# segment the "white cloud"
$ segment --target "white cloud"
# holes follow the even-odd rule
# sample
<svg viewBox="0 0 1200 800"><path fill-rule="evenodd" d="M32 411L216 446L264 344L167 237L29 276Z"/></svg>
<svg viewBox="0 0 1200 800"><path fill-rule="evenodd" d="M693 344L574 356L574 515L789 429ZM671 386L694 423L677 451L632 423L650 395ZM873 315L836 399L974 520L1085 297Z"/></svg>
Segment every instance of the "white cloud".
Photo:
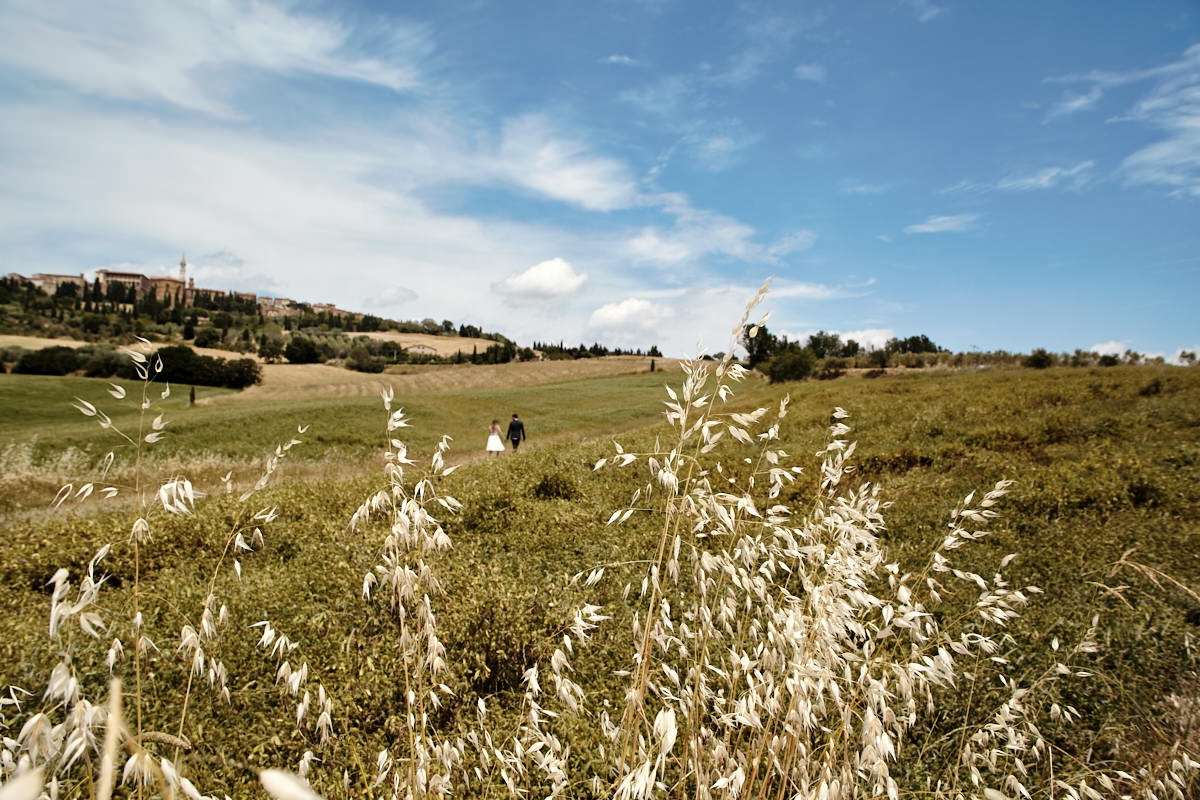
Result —
<svg viewBox="0 0 1200 800"><path fill-rule="evenodd" d="M510 276L501 282L493 284L494 291L520 299L540 300L557 299L577 292L587 280L587 273L577 273L568 261L556 257L536 264L524 271Z"/></svg>
<svg viewBox="0 0 1200 800"><path fill-rule="evenodd" d="M1087 183L1090 171L1094 165L1094 161L1088 160L1076 164L1070 167L1050 167L1043 169L1032 175L1017 177L1008 177L997 182L996 188L1001 190L1014 191L1026 191L1053 188L1063 183L1068 183L1077 188Z"/></svg>
<svg viewBox="0 0 1200 800"><path fill-rule="evenodd" d="M1142 122L1163 132L1165 137L1126 157L1119 170L1130 184L1158 186L1183 196L1200 197L1200 43L1188 49L1181 60L1161 69L1167 77L1135 105L1128 119Z"/></svg>
<svg viewBox="0 0 1200 800"><path fill-rule="evenodd" d="M625 161L607 154L588 133L553 112L504 119L447 84L429 85L387 108L385 125L367 113L344 115L343 79L401 92L440 73L423 67L434 46L424 27L383 24L369 32L342 16L306 17L296 7L232 0L168 8L137 0L117 0L111 22L90 20L106 9L79 6L77 24L57 8L18 0L0 7L0 67L29 82L30 91L0 99L0 259L23 271L77 272L129 261L148 274L172 273L183 249L200 283L364 310L469 322L519 340L582 340L594 315L597 324L614 324L632 299L651 303L642 319L662 323L632 344L658 343L667 353L688 354L699 335L720 342L757 286L728 286L713 262L768 266L774 258L812 244L803 231L766 243L750 225L639 181ZM517 191L574 207L565 223L550 213L513 219L501 208L477 217L458 191L465 187ZM513 315L491 285L503 276L506 289L529 280L533 291L557 292L587 277L586 289L560 294L536 314ZM265 87L304 93L310 125L266 116L253 93ZM67 62L78 31L101 31L77 50L88 65L59 64L8 43L17 28ZM687 128L696 140L746 137L735 120ZM818 286L781 286L780 302L817 300L829 293ZM567 268L543 283L529 271L556 253ZM688 88L704 82L695 77L682 81L680 99L693 111L706 101ZM214 41L221 26L235 42Z"/></svg>
<svg viewBox="0 0 1200 800"><path fill-rule="evenodd" d="M841 336L843 341L854 340L866 349L879 349L885 346L888 340L895 337L895 332L891 329L877 329L871 328L845 331L834 331Z"/></svg>
<svg viewBox="0 0 1200 800"><path fill-rule="evenodd" d="M923 23L928 22L939 16L946 11L946 6L938 6L927 0L903 0L904 3L909 6L918 20Z"/></svg>
<svg viewBox="0 0 1200 800"><path fill-rule="evenodd" d="M643 340L655 334L666 333L659 328L675 316L675 312L672 308L639 298L631 297L620 301L606 304L596 309L591 315L588 325L589 329L617 341Z"/></svg>
<svg viewBox="0 0 1200 800"><path fill-rule="evenodd" d="M682 194L665 193L647 199L675 218L675 225L667 230L657 226L646 226L624 244L626 252L637 261L672 265L696 261L705 257L714 256L750 262L766 262L772 260L765 248L754 240L756 233L755 229L733 218L708 210L694 208Z"/></svg>
<svg viewBox="0 0 1200 800"><path fill-rule="evenodd" d="M688 153L706 169L716 172L730 168L740 161L745 151L759 141L760 136L748 132L736 121L728 120L719 124L707 124L697 125L695 131L685 137Z"/></svg>
<svg viewBox="0 0 1200 800"><path fill-rule="evenodd" d="M1099 86L1092 88L1083 94L1073 93L1068 93L1057 103L1052 106L1045 117L1045 121L1049 121L1055 118L1072 114L1093 108L1104 94Z"/></svg>
<svg viewBox="0 0 1200 800"><path fill-rule="evenodd" d="M604 211L631 207L638 202L637 186L625 164L615 159L595 154L582 142L558 135L548 118L542 115L527 115L505 122L497 155L490 165L496 174L537 193L591 210Z"/></svg>
<svg viewBox="0 0 1200 800"><path fill-rule="evenodd" d="M362 300L364 306L378 308L387 308L412 302L418 299L418 294L409 288L397 285L386 286L376 293Z"/></svg>
<svg viewBox="0 0 1200 800"><path fill-rule="evenodd" d="M978 214L960 214L947 216L935 216L928 218L925 222L911 225L904 228L904 232L909 234L926 233L961 232L971 229L978 218Z"/></svg>
<svg viewBox="0 0 1200 800"><path fill-rule="evenodd" d="M705 102L689 78L678 74L661 78L640 88L624 90L617 96L621 101L629 104L647 114L664 117L674 117L691 110L695 106L703 106Z"/></svg>
<svg viewBox="0 0 1200 800"><path fill-rule="evenodd" d="M1129 347L1129 340L1111 340L1093 345L1088 350L1103 355L1122 355Z"/></svg>
<svg viewBox="0 0 1200 800"><path fill-rule="evenodd" d="M632 67L641 65L640 61L624 54L613 54L602 60L603 63L615 65Z"/></svg>
<svg viewBox="0 0 1200 800"><path fill-rule="evenodd" d="M87 92L116 98L161 100L188 109L226 117L235 113L215 89L221 82L204 80L211 73L232 68L248 68L277 73L307 73L374 84L400 92L420 83L415 61L428 52L427 36L423 27L381 22L376 38L385 41L375 56L348 54L354 31L333 21L259 2L175 3L160 4L121 0L99 4L84 2L41 3L36 0L16 0L0 14L0 63Z"/></svg>
<svg viewBox="0 0 1200 800"><path fill-rule="evenodd" d="M987 192L994 188L993 184L975 181L962 180L954 184L938 190L938 194L971 193Z"/></svg>
<svg viewBox="0 0 1200 800"><path fill-rule="evenodd" d="M852 195L871 195L884 193L892 189L891 184L871 184L850 180L842 181L841 188L842 193Z"/></svg>
<svg viewBox="0 0 1200 800"><path fill-rule="evenodd" d="M827 285L801 282L784 282L780 281L772 285L771 296L779 299L798 298L812 300L821 300L832 299L845 296L840 288Z"/></svg>
<svg viewBox="0 0 1200 800"><path fill-rule="evenodd" d="M770 54L766 48L761 46L754 46L741 52L732 59L727 69L711 77L710 82L718 86L730 88L737 88L749 83L757 77Z"/></svg>
<svg viewBox="0 0 1200 800"><path fill-rule="evenodd" d="M1193 44L1176 60L1150 68L1120 72L1097 71L1049 78L1047 82L1088 85L1085 94L1071 94L1052 109L1048 118L1096 106L1106 89L1153 80L1154 85L1127 114L1110 118L1108 123L1140 123L1161 132L1162 138L1127 156L1117 170L1129 185L1152 186L1166 189L1170 194L1187 197L1200 197L1200 44Z"/></svg>
<svg viewBox="0 0 1200 800"><path fill-rule="evenodd" d="M818 237L816 232L804 229L783 236L767 247L767 255L769 259L776 260L783 256L794 252L808 250L814 245Z"/></svg>
<svg viewBox="0 0 1200 800"><path fill-rule="evenodd" d="M984 193L996 190L1005 191L1031 191L1065 187L1073 189L1081 189L1092 181L1095 162L1091 160L1085 160L1070 166L1050 166L1031 174L1022 174L1012 175L993 182L963 180L937 191L941 194L972 193Z"/></svg>
<svg viewBox="0 0 1200 800"><path fill-rule="evenodd" d="M796 66L794 72L796 78L800 80L824 83L827 78L827 71L825 66L820 64L802 64Z"/></svg>
<svg viewBox="0 0 1200 800"><path fill-rule="evenodd" d="M681 262L688 258L691 252L685 243L677 239L673 240L664 236L663 232L653 227L649 227L644 229L628 243L628 250L635 260L643 262L647 261L671 264Z"/></svg>

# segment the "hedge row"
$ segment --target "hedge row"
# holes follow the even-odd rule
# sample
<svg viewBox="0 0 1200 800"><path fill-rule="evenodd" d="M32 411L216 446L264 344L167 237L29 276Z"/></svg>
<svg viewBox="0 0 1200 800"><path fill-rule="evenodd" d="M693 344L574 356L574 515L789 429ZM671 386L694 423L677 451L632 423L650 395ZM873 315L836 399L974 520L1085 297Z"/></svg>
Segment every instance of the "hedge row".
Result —
<svg viewBox="0 0 1200 800"><path fill-rule="evenodd" d="M227 360L198 355L191 347L177 345L160 348L157 352L163 363L162 379L172 383L224 387L239 389L261 382L261 367L251 359ZM128 358L111 349L95 349L56 346L26 353L20 357L13 369L14 373L42 375L65 375L80 372L89 377L109 377L136 378L136 372Z"/></svg>

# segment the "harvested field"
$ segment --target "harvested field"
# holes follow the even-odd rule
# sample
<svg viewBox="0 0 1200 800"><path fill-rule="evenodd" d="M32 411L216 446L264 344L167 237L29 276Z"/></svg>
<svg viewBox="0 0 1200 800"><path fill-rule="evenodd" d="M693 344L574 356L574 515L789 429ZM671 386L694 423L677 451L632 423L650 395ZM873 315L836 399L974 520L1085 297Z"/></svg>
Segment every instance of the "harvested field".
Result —
<svg viewBox="0 0 1200 800"><path fill-rule="evenodd" d="M17 347L33 350L56 346L62 346L76 348L86 346L89 342L71 339L61 339L15 335L0 335L0 348Z"/></svg>
<svg viewBox="0 0 1200 800"><path fill-rule="evenodd" d="M333 397L362 397L376 395L383 386L390 384L399 396L437 392L516 387L606 376L649 372L651 359L625 356L568 361L525 362L494 365L416 365L395 367L383 374L366 374L327 365L263 364L263 383L236 394L224 395L211 399L210 403L236 403L295 398ZM677 359L656 359L656 368L666 372L678 372Z"/></svg>
<svg viewBox="0 0 1200 800"><path fill-rule="evenodd" d="M359 333L348 334L353 338L364 336L377 340L396 343L403 349L418 345L424 345L430 348L439 356L454 356L458 351L468 355L474 351L481 353L499 343L489 339L410 333L402 333L391 331Z"/></svg>

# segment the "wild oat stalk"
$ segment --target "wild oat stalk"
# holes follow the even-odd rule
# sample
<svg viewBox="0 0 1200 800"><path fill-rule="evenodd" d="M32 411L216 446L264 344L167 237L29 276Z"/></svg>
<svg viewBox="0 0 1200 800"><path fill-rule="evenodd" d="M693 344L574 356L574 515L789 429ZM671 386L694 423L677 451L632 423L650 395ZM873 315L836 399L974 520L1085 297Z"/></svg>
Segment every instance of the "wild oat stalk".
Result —
<svg viewBox="0 0 1200 800"><path fill-rule="evenodd" d="M407 740L377 754L377 771L371 786L378 787L391 777L392 797L422 798L447 794L451 788L451 776L461 759L461 750L452 743L437 740L429 715L441 705L441 698L452 692L443 680L447 670L444 649L438 637L432 600L442 592L429 558L450 547L450 540L431 508L441 509L436 513L453 513L461 507L455 498L438 494L434 481L451 473L455 468L444 465L450 437L443 437L435 449L429 468L411 487L405 483L405 468L415 465L397 431L409 425L402 408L392 411L393 392L389 387L381 393L387 415L384 471L387 484L367 498L354 513L349 524L354 531L374 518L383 522L387 529L377 564L364 578L362 596L384 603L394 618L402 660L398 670L402 682Z"/></svg>
<svg viewBox="0 0 1200 800"><path fill-rule="evenodd" d="M1000 572L1014 556L1004 557L991 579L953 566L953 551L985 537L1011 482L1003 480L975 504L971 496L950 516L949 531L923 572L910 575L888 561L880 540L886 506L876 486L854 483L847 412L836 408L805 509L790 508L778 502L785 488L803 474L777 442L789 400L785 397L773 415L765 408L734 414L720 408L745 373L727 356L710 371L709 361L685 362L682 391L668 390L667 417L676 435L669 445L639 456L622 450L595 466L646 464L651 480L608 523L620 524L636 513L656 513L662 533L640 586L641 610L633 617L633 647L621 718L596 717L607 739L610 774L597 777L598 793L619 798L867 798L915 792L941 797L1089 797L1089 782L1112 783L1102 772L1080 763L1060 775L1029 772L1048 750L1034 720L1044 688L1061 676L1086 677L1087 671L1060 662L1025 687L1005 676L1006 627L1037 588L1013 589ZM921 756L919 724L936 712L937 691L998 679L1009 698L976 723L969 704L954 768L936 786L901 787L892 775L899 761ZM975 595L969 614L940 621L941 595L952 585ZM1196 763L1181 754L1150 797L1179 793ZM729 462L711 460L722 437L735 442ZM1082 658L1096 647L1087 635L1070 654ZM1055 720L1069 720L1075 712L1052 705L1048 712ZM733 331L740 333L764 287Z"/></svg>
<svg viewBox="0 0 1200 800"><path fill-rule="evenodd" d="M200 494L185 477L176 475L155 483L144 470L146 451L167 436L167 416L154 410L156 392L160 401L170 397L169 384L158 389L154 382L163 370L162 359L126 349L141 382L137 398L129 398L123 385L110 384L109 393L116 401L132 401L137 411L136 430L119 428L107 413L87 400L76 398L74 407L122 443L102 460L97 480L63 486L54 499L53 506L132 494L135 514L128 535L133 575L128 606L105 617L101 596L107 579L101 570L114 545L101 545L73 591L70 572L59 568L52 577L48 634L61 656L50 674L40 707L25 719L0 719L5 731L20 726L14 737L4 736L0 750L0 776L7 780L36 771L45 778L44 789L51 796L103 796L108 790L96 775L112 769L114 747L127 753L121 781L133 783L138 797L156 787L158 796L202 797L174 763L194 746L186 735L188 713L196 686L207 684L217 700L230 703L229 676L219 653L220 639L231 612L217 597L222 579L241 581L243 558L264 545L262 529L278 516L275 507L254 508L247 502L267 484L280 463L300 440L292 439L267 456L261 477L253 487L240 495L224 543L205 584L204 599L194 618L185 617L176 633L147 629L146 618L180 617L178 601L170 595L148 595L142 581L143 550L154 546L154 533L167 516L191 516ZM77 673L74 655L89 642L100 649L111 674L126 677L134 692L113 702L132 701L132 718L113 720L104 703L86 696L94 678ZM147 716L142 688L147 671L183 668L186 678L178 721ZM132 464L129 484L107 480L120 451ZM9 686L0 705L20 711L27 692ZM318 731L324 740L330 702L320 686ZM102 750L97 737L106 724L114 746ZM163 652L158 643L177 637L180 644ZM152 751L159 747L172 753L171 759ZM230 474L225 477L226 491L233 492ZM133 650L132 666L127 662L126 651Z"/></svg>

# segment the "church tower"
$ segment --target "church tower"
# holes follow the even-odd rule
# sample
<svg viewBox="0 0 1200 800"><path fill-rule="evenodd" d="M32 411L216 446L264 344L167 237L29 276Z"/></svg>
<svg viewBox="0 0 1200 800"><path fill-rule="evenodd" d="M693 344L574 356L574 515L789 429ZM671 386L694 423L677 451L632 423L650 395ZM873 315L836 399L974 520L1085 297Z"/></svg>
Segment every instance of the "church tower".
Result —
<svg viewBox="0 0 1200 800"><path fill-rule="evenodd" d="M181 255L181 261L179 267L179 279L181 283L186 283L186 278L187 264L185 255Z"/></svg>

